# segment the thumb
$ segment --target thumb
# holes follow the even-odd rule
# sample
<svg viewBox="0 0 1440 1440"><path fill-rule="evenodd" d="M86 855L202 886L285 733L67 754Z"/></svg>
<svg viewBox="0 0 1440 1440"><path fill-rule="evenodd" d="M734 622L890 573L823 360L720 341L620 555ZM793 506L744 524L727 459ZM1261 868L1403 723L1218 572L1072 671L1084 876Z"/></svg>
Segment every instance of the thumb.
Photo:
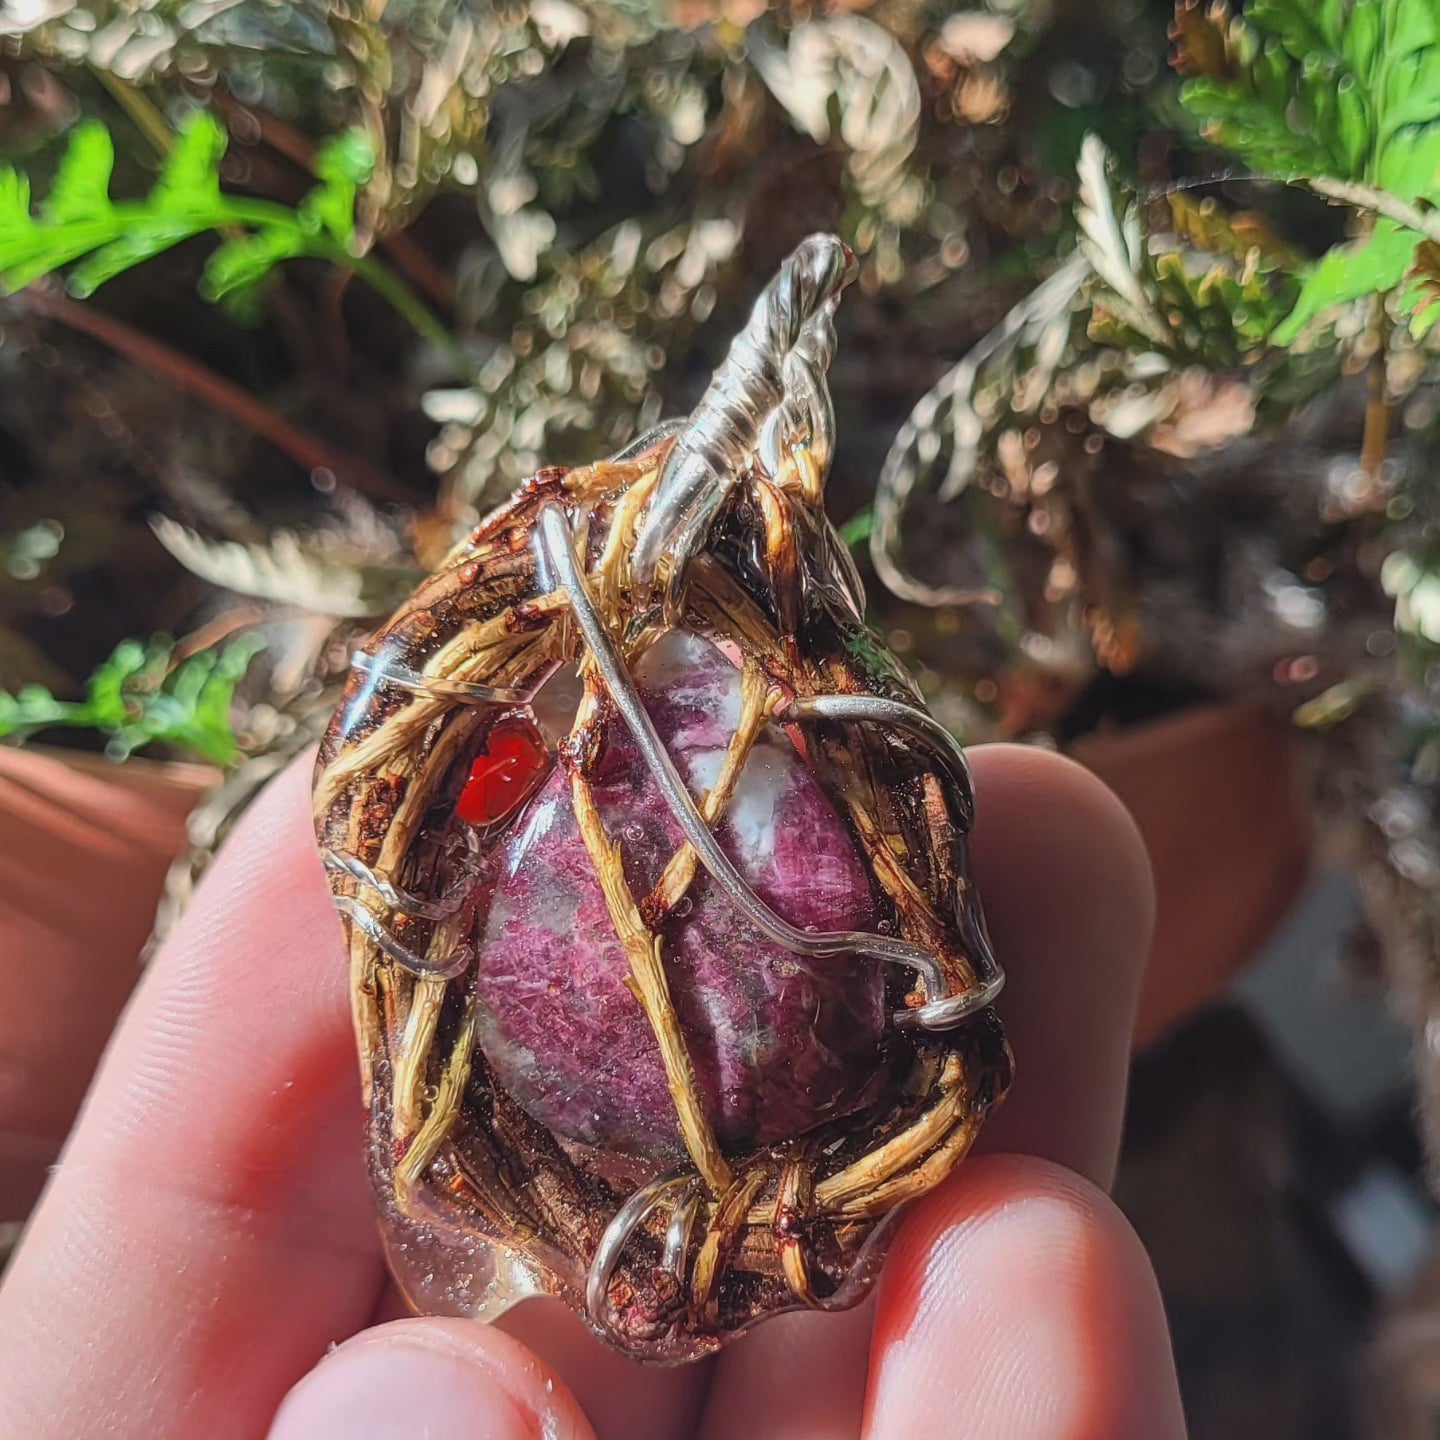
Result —
<svg viewBox="0 0 1440 1440"><path fill-rule="evenodd" d="M435 1435L451 1440L595 1440L594 1432L569 1392L527 1348L490 1325L464 1320L406 1319L368 1329L330 1353L292 1389L277 1413L268 1440L415 1440L416 1436Z"/></svg>

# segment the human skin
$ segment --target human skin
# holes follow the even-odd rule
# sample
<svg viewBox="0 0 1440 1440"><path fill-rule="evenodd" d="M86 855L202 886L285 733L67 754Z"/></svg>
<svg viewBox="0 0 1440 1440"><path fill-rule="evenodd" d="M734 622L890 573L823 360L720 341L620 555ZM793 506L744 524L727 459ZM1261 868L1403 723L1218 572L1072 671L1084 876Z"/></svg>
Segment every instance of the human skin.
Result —
<svg viewBox="0 0 1440 1440"><path fill-rule="evenodd" d="M710 1363L647 1371L605 1349L554 1302L532 1302L500 1324L403 1318L385 1275L360 1145L361 1121L342 945L308 823L308 768L299 764L273 785L237 830L146 975L124 1016L64 1156L0 1288L0 1440L261 1440L415 1440L679 1440L1178 1440L1185 1433L1161 1302L1142 1246L1104 1194L1115 1165L1134 1005L1154 915L1144 850L1125 811L1086 771L1045 752L998 745L971 751L977 794L974 866L1009 983L1001 1008L1017 1055L1017 1081L974 1157L902 1222L874 1301L844 1316L786 1316L761 1326Z"/></svg>

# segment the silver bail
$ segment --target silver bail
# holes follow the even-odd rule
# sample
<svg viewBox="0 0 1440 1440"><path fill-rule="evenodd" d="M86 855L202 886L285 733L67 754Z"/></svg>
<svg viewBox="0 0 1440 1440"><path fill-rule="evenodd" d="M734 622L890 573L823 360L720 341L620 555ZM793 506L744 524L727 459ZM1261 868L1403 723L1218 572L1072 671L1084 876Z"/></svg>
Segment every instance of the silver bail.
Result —
<svg viewBox="0 0 1440 1440"><path fill-rule="evenodd" d="M640 587L659 589L667 614L677 614L685 570L703 546L718 508L752 461L774 475L779 469L786 446L807 446L823 476L833 453L834 419L826 378L835 347L834 315L842 290L857 273L853 254L835 235L814 234L799 245L758 298L744 327L667 457L630 560L633 577Z"/></svg>

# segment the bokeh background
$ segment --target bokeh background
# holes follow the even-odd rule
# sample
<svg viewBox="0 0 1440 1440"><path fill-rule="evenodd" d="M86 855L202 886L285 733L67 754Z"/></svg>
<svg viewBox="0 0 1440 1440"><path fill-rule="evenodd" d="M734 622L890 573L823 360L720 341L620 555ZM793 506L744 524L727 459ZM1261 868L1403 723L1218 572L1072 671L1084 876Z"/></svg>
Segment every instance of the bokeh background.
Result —
<svg viewBox="0 0 1440 1440"><path fill-rule="evenodd" d="M470 0L3 0L0 11L0 730L0 1224L13 1244L158 922L162 931L240 809L326 722L352 645L477 516L541 464L595 460L695 402L760 287L806 233L837 230L859 258L832 376L840 439L827 500L865 570L873 622L916 670L937 713L967 741L1006 737L1067 749L1111 782L1141 821L1157 872L1161 916L1139 1027L1120 1200L1151 1250L1165 1291L1195 1440L1434 1436L1440 1417L1440 1261L1430 1180L1440 1124L1440 901L1435 436L1440 397L1430 325L1440 288L1440 31L1428 0L1015 0L758 5L749 0L481 5Z"/></svg>

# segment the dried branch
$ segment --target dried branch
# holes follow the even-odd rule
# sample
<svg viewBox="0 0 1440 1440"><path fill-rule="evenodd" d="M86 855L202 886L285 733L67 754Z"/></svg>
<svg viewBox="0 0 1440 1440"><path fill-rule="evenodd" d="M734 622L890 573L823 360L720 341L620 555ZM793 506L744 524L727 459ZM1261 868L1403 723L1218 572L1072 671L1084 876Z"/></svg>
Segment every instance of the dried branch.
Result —
<svg viewBox="0 0 1440 1440"><path fill-rule="evenodd" d="M246 391L196 361L114 317L53 290L32 286L14 298L12 302L100 342L151 374L178 387L268 441L306 471L328 470L340 481L375 498L397 500L408 497L399 485L364 461L339 450L284 419Z"/></svg>

